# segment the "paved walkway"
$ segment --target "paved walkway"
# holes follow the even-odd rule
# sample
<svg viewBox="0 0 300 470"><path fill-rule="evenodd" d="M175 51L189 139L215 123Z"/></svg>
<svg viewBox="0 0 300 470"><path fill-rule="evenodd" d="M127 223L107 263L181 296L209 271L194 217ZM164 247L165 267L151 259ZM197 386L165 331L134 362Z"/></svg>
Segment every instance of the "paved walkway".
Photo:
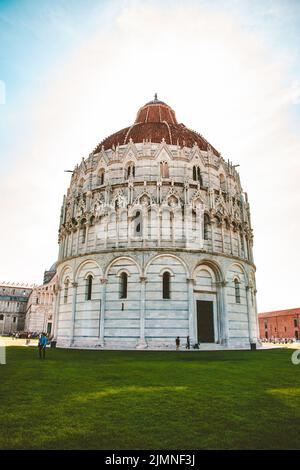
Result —
<svg viewBox="0 0 300 470"><path fill-rule="evenodd" d="M13 339L10 337L0 336L0 343L4 344L6 346L27 346L26 343L26 339ZM31 339L30 342L29 346L37 346L38 342L38 340L36 339Z"/></svg>
<svg viewBox="0 0 300 470"><path fill-rule="evenodd" d="M300 349L300 342L296 343L288 344L283 344L263 343L259 349L267 349L265 350L283 348L296 349ZM13 339L10 337L0 336L0 344L7 346L26 346L26 339ZM38 339L31 339L29 346L37 346L38 342ZM175 351L175 347L173 348L162 348L158 350L165 351ZM215 350L213 349L201 349L197 350L191 349L187 351L193 351L195 352L207 350ZM156 350L154 349L148 348L144 350ZM187 350L185 348L181 348L180 351ZM84 348L71 348L74 349L86 349ZM89 350L93 348L91 348L85 348ZM107 348L100 348L105 350ZM133 350L138 350L134 348Z"/></svg>
<svg viewBox="0 0 300 470"><path fill-rule="evenodd" d="M275 343L277 344L269 343L263 343L261 348L259 349L276 349L281 348L296 349L300 349L300 344L299 342L297 343L285 344L281 344Z"/></svg>

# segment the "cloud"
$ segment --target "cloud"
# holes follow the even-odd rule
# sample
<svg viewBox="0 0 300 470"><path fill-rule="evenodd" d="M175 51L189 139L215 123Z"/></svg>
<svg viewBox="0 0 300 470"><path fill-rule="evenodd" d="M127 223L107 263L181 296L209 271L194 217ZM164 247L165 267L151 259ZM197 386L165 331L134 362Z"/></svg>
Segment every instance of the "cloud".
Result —
<svg viewBox="0 0 300 470"><path fill-rule="evenodd" d="M249 195L255 232L255 257L258 268L258 291L259 309L268 309L297 306L296 268L300 260L299 252L294 252L300 227L295 215L299 206L298 184L300 139L291 129L289 107L299 102L299 83L291 80L287 72L288 63L278 59L259 33L243 28L245 18L229 15L222 9L213 11L204 6L191 6L166 8L137 4L141 6L122 8L114 21L88 38L66 58L62 67L53 71L47 89L35 99L30 110L20 110L21 115L26 116L26 139L12 147L19 155L18 161L1 182L3 197L2 219L7 226L7 233L2 234L1 277L18 277L27 281L38 281L41 271L52 263L57 254L56 241L61 199L68 186L68 175L62 170L71 169L97 145L104 137L133 122L138 108L151 98L155 93L174 108L179 121L200 132L227 158L240 165L242 182Z"/></svg>

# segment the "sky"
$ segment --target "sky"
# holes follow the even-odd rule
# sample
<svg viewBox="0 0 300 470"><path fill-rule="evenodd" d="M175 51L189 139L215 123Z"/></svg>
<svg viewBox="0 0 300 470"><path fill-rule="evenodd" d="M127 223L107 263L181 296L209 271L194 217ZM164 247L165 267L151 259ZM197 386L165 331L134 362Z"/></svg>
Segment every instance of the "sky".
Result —
<svg viewBox="0 0 300 470"><path fill-rule="evenodd" d="M254 234L254 255L257 268L258 310L263 311L300 307L298 267L300 263L299 235L300 231L300 162L300 2L296 0L175 0L171 1L123 0L0 0L0 200L1 220L0 253L0 280L41 284L44 271L57 259L58 251L57 243L60 208L70 180L68 171L89 154L103 138L133 123L138 109L153 97L154 93L173 108L179 121L201 133L227 159L238 165L243 188L249 196Z"/></svg>

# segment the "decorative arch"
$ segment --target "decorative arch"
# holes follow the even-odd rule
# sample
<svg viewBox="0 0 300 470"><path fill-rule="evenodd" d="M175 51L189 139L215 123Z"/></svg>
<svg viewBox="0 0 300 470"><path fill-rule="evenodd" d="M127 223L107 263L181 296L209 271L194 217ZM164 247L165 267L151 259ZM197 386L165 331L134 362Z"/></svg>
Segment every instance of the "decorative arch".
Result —
<svg viewBox="0 0 300 470"><path fill-rule="evenodd" d="M169 273L171 277L174 277L175 275L173 271L172 269L171 271L171 269L167 267L163 267L160 272L159 275L159 276L163 276L164 272L168 272Z"/></svg>
<svg viewBox="0 0 300 470"><path fill-rule="evenodd" d="M198 164L194 164L192 168L193 180L194 181L196 181L200 183L200 187L204 186L203 185L203 182L202 171L199 165Z"/></svg>
<svg viewBox="0 0 300 470"><path fill-rule="evenodd" d="M71 282L69 276L66 276L66 277L63 282L64 285L63 290L63 301L65 305L68 301L69 295L69 289Z"/></svg>
<svg viewBox="0 0 300 470"><path fill-rule="evenodd" d="M85 260L81 263L79 265L76 269L75 272L75 276L74 276L76 283L78 279L80 273L84 267L86 265L90 263L94 264L95 266L99 271L99 276L102 276L103 274L103 270L99 264L93 259L89 259ZM89 269L85 275L84 278L85 279L88 274L92 274L94 278L95 276Z"/></svg>
<svg viewBox="0 0 300 470"><path fill-rule="evenodd" d="M99 185L103 185L104 183L105 173L105 169L102 167L98 170L97 175L97 184Z"/></svg>
<svg viewBox="0 0 300 470"><path fill-rule="evenodd" d="M135 173L136 169L135 162L134 162L131 160L129 160L125 165L125 175L126 179L133 178L135 177Z"/></svg>
<svg viewBox="0 0 300 470"><path fill-rule="evenodd" d="M241 281L239 282L244 281L246 283L248 283L248 276L247 272L245 268L241 263L235 262L231 264L230 264L227 269L226 272L226 277L229 281L233 281L234 280L234 276L238 276L236 277ZM229 274L232 269L233 272L235 267L237 267L240 271L240 273L236 272L235 271L231 279L229 278ZM244 277L244 279L242 280L239 274L242 273Z"/></svg>
<svg viewBox="0 0 300 470"><path fill-rule="evenodd" d="M179 257L175 255L167 253L166 254L162 254L154 255L147 263L145 267L145 277L147 274L148 270L151 265L156 259L161 258L165 256L167 256L170 258L176 259L184 268L185 272L187 276L188 277L190 273L187 265L185 261Z"/></svg>
<svg viewBox="0 0 300 470"><path fill-rule="evenodd" d="M224 283L225 281L224 273L223 272L220 265L217 262L206 259L202 259L195 267L193 271L192 278L192 279L196 280L195 277L196 274L198 269L205 266L211 269L214 274L217 283L218 282Z"/></svg>
<svg viewBox="0 0 300 470"><path fill-rule="evenodd" d="M123 274L121 273L126 273L129 278L131 275L128 269L124 268L121 268L116 274L117 277L119 277Z"/></svg>
<svg viewBox="0 0 300 470"><path fill-rule="evenodd" d="M169 178L169 162L165 160L163 160L159 162L160 173L160 177L163 178Z"/></svg>
<svg viewBox="0 0 300 470"><path fill-rule="evenodd" d="M87 271L87 272L84 277L85 281L90 275L94 280L95 276L91 271Z"/></svg>
<svg viewBox="0 0 300 470"><path fill-rule="evenodd" d="M191 153L190 160L191 165L196 165L200 166L201 171L204 171L205 169L205 164L202 153L198 150L200 149L196 147Z"/></svg>
<svg viewBox="0 0 300 470"><path fill-rule="evenodd" d="M110 270L113 265L121 260L125 260L133 262L133 263L137 268L140 276L142 275L142 271L141 268L135 259L131 257L127 256L120 256L116 258L115 258L109 263L105 269L105 276L103 277L107 278L108 275Z"/></svg>
<svg viewBox="0 0 300 470"><path fill-rule="evenodd" d="M60 274L59 275L59 284L62 288L62 285L67 277L69 277L71 283L72 281L73 283L73 271L71 267L72 266L66 265L68 266L64 266Z"/></svg>

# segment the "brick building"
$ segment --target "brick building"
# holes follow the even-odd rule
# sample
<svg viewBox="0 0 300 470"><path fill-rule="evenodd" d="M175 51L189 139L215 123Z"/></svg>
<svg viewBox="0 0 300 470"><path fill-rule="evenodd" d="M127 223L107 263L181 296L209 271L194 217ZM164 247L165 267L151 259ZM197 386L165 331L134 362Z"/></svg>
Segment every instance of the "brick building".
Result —
<svg viewBox="0 0 300 470"><path fill-rule="evenodd" d="M294 338L299 339L300 308L296 308L294 309L290 309L270 312L258 313L260 338L269 338L273 337L278 338Z"/></svg>

